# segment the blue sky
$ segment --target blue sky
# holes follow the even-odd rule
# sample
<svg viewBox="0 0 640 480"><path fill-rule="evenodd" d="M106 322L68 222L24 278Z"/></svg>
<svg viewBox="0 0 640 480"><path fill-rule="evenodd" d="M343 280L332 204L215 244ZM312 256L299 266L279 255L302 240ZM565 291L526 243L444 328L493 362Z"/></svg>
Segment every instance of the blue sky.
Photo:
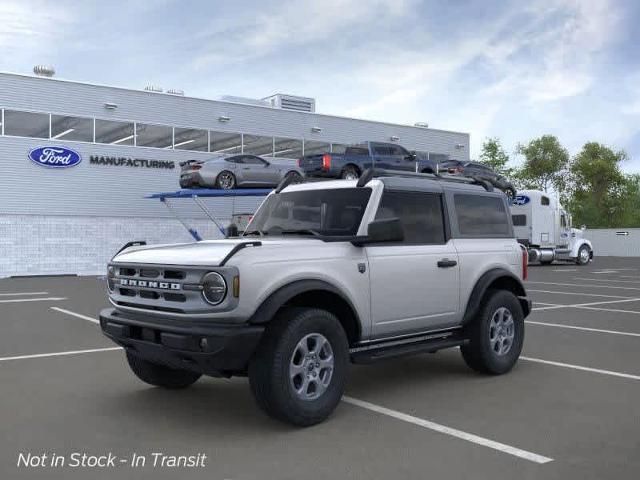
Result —
<svg viewBox="0 0 640 480"><path fill-rule="evenodd" d="M473 157L487 136L498 136L510 153L518 143L546 133L556 134L573 155L587 141L598 141L630 154L624 170L640 172L640 28L640 2L611 0L447 1L386 0L260 1L129 1L91 2L0 0L0 70L29 73L35 63L54 64L61 78L139 88L151 83L167 88L181 88L189 95L211 98L227 95L261 97L280 92L316 97L318 112L410 124L425 120L431 127L471 132Z"/></svg>

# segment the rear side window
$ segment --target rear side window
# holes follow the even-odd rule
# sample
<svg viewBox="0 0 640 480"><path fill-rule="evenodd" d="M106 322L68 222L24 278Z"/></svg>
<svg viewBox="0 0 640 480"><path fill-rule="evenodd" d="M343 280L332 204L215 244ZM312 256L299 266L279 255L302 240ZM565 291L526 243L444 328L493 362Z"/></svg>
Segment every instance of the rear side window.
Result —
<svg viewBox="0 0 640 480"><path fill-rule="evenodd" d="M455 207L459 231L462 236L470 237L474 236L487 238L498 237L510 237L512 236L505 205L502 198L490 196L455 194L454 199Z"/></svg>
<svg viewBox="0 0 640 480"><path fill-rule="evenodd" d="M429 193L411 192L385 191L375 218L379 219L399 218L404 228L404 239L403 244L445 244L445 231L441 195Z"/></svg>
<svg viewBox="0 0 640 480"><path fill-rule="evenodd" d="M369 155L369 151L367 147L365 146L350 146L352 147L347 147L345 151L345 155L355 155L353 156L362 155L368 156Z"/></svg>
<svg viewBox="0 0 640 480"><path fill-rule="evenodd" d="M526 215L520 214L516 215L512 215L512 222L514 226L526 226Z"/></svg>
<svg viewBox="0 0 640 480"><path fill-rule="evenodd" d="M541 204L542 206L546 206L550 205L550 201L548 197L544 196L542 196L541 199Z"/></svg>

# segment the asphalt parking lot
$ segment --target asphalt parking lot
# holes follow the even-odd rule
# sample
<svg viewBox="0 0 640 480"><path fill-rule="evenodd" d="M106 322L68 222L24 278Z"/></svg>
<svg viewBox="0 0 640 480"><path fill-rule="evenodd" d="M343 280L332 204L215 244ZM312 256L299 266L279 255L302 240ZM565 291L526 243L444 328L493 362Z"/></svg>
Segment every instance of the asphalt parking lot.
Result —
<svg viewBox="0 0 640 480"><path fill-rule="evenodd" d="M536 309L528 319L523 358L508 376L483 377L466 368L457 349L405 358L369 366L352 367L345 401L327 422L308 429L294 429L265 417L255 406L245 379L203 379L185 391L165 391L142 384L128 370L122 352L101 336L95 320L98 310L107 304L103 280L91 276L0 279L0 431L0 478L126 478L289 479L343 478L524 479L553 478L564 479L639 478L640 469L640 258L598 258L587 267L563 264L531 268L527 287ZM69 455L73 452L101 455L111 453L124 460L136 454L149 458L143 468L121 463L109 468L17 467L20 453ZM152 452L173 455L207 454L205 466L189 468L153 467L149 460Z"/></svg>

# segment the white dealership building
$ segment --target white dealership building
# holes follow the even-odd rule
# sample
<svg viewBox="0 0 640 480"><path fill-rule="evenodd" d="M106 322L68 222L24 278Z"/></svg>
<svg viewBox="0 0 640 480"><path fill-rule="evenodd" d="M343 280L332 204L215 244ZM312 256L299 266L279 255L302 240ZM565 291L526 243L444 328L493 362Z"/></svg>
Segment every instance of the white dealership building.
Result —
<svg viewBox="0 0 640 480"><path fill-rule="evenodd" d="M433 129L425 125L411 126L355 119L316 113L314 99L279 94L260 100L230 97L214 100L190 97L172 89L165 93L154 87L136 90L38 76L0 73L0 180L2 188L0 207L0 277L49 274L102 274L106 262L123 243L133 240L144 240L151 244L190 241L189 235L160 202L143 198L149 194L177 190L181 160L206 159L215 154L251 153L261 155L297 158L304 154L343 150L345 145L366 140L395 142L409 149L428 153L432 159L469 159L469 134ZM221 219L228 219L232 212L251 212L262 199L248 197L209 199L207 205ZM207 239L220 236L214 225L186 200L172 203ZM63 168L50 168L34 160L34 151L41 157L61 152Z"/></svg>

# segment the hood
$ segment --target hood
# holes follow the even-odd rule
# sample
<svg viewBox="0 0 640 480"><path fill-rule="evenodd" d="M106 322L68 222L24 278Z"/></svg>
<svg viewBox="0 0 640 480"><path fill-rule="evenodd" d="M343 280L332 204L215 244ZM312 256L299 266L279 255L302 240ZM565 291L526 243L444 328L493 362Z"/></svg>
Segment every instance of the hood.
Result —
<svg viewBox="0 0 640 480"><path fill-rule="evenodd" d="M182 244L131 247L115 256L112 261L119 263L147 264L191 266L217 266L233 249L238 244L256 241L262 242L263 246L276 246L281 245L286 248L293 243L306 242L321 242L320 240L305 238L276 238L267 240L254 237L239 239L214 240Z"/></svg>

